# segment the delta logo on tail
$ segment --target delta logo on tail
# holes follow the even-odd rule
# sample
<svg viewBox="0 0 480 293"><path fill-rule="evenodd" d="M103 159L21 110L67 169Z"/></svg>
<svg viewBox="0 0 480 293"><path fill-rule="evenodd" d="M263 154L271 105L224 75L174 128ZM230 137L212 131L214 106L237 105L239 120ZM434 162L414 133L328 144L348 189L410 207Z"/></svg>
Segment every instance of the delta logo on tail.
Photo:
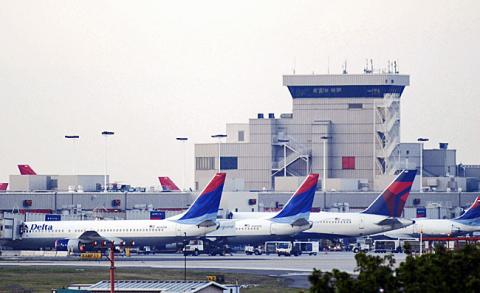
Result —
<svg viewBox="0 0 480 293"><path fill-rule="evenodd" d="M392 183L382 192L372 204L365 210L361 213L381 215L391 217L400 217L404 207L405 203L408 198L416 174L416 170L405 170L400 173Z"/></svg>
<svg viewBox="0 0 480 293"><path fill-rule="evenodd" d="M226 173L217 173L210 182L200 194L193 203L187 211L178 219L178 222L189 224L199 223L205 221L215 221L217 216L219 206L226 176Z"/></svg>
<svg viewBox="0 0 480 293"><path fill-rule="evenodd" d="M308 176L297 190L291 197L280 212L275 215L272 220L280 222L293 222L296 220L301 218L308 219L313 202L315 193L317 188L319 174L309 174Z"/></svg>
<svg viewBox="0 0 480 293"><path fill-rule="evenodd" d="M8 183L0 183L0 191L6 191L8 186Z"/></svg>
<svg viewBox="0 0 480 293"><path fill-rule="evenodd" d="M480 197L479 195L476 199L468 209L460 216L454 219L455 220L469 220L467 221L475 220L480 218Z"/></svg>
<svg viewBox="0 0 480 293"><path fill-rule="evenodd" d="M35 171L28 165L24 164L17 165L21 175L37 175Z"/></svg>
<svg viewBox="0 0 480 293"><path fill-rule="evenodd" d="M180 188L168 177L158 177L159 180L163 191L180 191Z"/></svg>

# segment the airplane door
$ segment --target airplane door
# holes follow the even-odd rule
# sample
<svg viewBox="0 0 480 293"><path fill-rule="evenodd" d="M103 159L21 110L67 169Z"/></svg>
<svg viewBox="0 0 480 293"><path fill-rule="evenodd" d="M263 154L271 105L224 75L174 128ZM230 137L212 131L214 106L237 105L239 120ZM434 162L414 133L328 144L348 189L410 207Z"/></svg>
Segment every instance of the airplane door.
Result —
<svg viewBox="0 0 480 293"><path fill-rule="evenodd" d="M359 227L360 230L363 230L365 228L363 218L360 218Z"/></svg>
<svg viewBox="0 0 480 293"><path fill-rule="evenodd" d="M14 239L14 220L12 219L5 218L2 220L0 220L0 224L2 227L2 229L0 231L0 238L5 239Z"/></svg>
<svg viewBox="0 0 480 293"><path fill-rule="evenodd" d="M185 235L182 230L183 230L182 227L182 225L177 223L175 225L175 232L176 236L180 237L184 237Z"/></svg>

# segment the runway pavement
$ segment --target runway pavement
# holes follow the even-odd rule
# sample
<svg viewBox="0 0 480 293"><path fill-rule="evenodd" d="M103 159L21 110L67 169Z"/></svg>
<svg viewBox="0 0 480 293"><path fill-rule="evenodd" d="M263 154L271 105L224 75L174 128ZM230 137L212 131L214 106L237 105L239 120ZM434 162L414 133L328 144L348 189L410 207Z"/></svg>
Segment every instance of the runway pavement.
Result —
<svg viewBox="0 0 480 293"><path fill-rule="evenodd" d="M289 257L273 255L249 256L241 254L235 254L232 256L187 256L187 268L190 270L199 270L203 269L220 270L257 272L263 274L307 273L309 273L315 268L325 271L329 271L334 268L351 273L353 273L356 266L353 252L330 252L328 253L321 253L315 256L304 255L296 257L293 256ZM148 267L157 268L180 269L184 269L184 257L180 254L159 254L161 255L146 256L116 257L116 267ZM14 265L18 266L27 265L34 265L77 266L106 266L106 260L81 260L77 257L71 256L70 257L44 258L4 258L0 263L0 265ZM405 254L396 254L397 264L405 259Z"/></svg>

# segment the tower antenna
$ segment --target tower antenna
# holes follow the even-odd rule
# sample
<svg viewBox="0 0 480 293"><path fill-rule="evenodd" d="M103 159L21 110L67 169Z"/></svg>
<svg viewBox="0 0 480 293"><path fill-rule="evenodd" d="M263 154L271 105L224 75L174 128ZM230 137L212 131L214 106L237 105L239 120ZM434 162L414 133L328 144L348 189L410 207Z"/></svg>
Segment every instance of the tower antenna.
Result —
<svg viewBox="0 0 480 293"><path fill-rule="evenodd" d="M328 55L327 60L327 74L330 74L330 59Z"/></svg>

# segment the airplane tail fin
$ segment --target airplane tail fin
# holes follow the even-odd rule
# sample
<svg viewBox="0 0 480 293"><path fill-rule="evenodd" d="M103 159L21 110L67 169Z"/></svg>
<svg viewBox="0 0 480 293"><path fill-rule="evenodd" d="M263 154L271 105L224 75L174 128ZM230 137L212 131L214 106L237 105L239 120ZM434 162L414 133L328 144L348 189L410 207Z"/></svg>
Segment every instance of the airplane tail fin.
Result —
<svg viewBox="0 0 480 293"><path fill-rule="evenodd" d="M316 192L319 174L309 174L302 184L300 186L285 205L282 210L278 212L275 216L271 218L274 221L284 223L294 223L299 220L308 220L311 208L313 203L315 192Z"/></svg>
<svg viewBox="0 0 480 293"><path fill-rule="evenodd" d="M163 191L180 191L180 188L168 177L158 177L159 180L162 187Z"/></svg>
<svg viewBox="0 0 480 293"><path fill-rule="evenodd" d="M188 224L202 224L211 225L215 222L217 215L222 193L225 180L226 176L226 173L217 173L210 182L200 194L185 213L181 214L177 221L181 223Z"/></svg>
<svg viewBox="0 0 480 293"><path fill-rule="evenodd" d="M24 164L19 164L18 167L19 170L21 175L37 175L35 171L28 165Z"/></svg>
<svg viewBox="0 0 480 293"><path fill-rule="evenodd" d="M0 191L6 191L8 186L8 183L0 183Z"/></svg>
<svg viewBox="0 0 480 293"><path fill-rule="evenodd" d="M400 217L404 207L406 201L410 193L411 188L416 174L416 170L403 170L387 188L371 203L369 207L361 213L381 215L392 217Z"/></svg>
<svg viewBox="0 0 480 293"><path fill-rule="evenodd" d="M454 219L457 220L472 220L480 218L480 196L478 196L472 204L463 214L456 218Z"/></svg>

